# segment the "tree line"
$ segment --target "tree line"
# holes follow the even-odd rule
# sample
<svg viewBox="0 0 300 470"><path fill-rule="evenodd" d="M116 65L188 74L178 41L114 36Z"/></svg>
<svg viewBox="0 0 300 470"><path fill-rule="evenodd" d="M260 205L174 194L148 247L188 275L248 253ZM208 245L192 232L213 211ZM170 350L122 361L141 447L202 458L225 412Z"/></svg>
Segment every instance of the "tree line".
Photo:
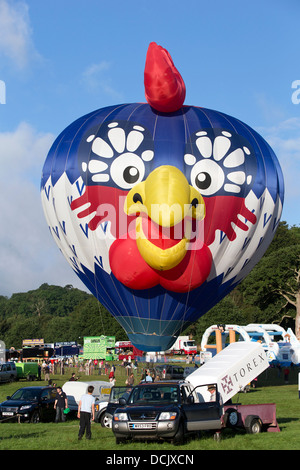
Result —
<svg viewBox="0 0 300 470"><path fill-rule="evenodd" d="M286 328L290 326L300 340L300 226L289 227L286 222L280 222L275 236L266 253L244 281L201 318L188 328L183 334L189 334L200 344L202 335L206 328L213 324L232 324L245 325L249 323L276 323ZM38 289L23 293L15 293L9 298L0 295L0 340L4 341L7 347L22 348L22 339L44 338L45 342L75 341L82 342L84 336L112 335L116 337L116 341L127 340L127 336L124 330L112 316L93 296L70 285L64 287L42 284Z"/></svg>

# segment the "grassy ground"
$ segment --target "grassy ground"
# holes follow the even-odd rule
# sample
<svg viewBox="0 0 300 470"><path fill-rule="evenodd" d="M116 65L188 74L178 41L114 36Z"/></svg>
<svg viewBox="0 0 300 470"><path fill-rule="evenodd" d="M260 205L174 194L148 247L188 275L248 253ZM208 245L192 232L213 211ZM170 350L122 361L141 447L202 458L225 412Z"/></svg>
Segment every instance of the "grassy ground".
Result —
<svg viewBox="0 0 300 470"><path fill-rule="evenodd" d="M111 452L118 451L130 451L139 455L141 450L146 450L152 453L170 451L187 451L191 452L199 450L300 450L299 428L300 420L299 414L300 402L298 395L298 369L294 368L290 375L289 384L284 383L283 374L278 374L277 369L270 369L259 377L257 388L245 394L241 393L236 399L242 404L253 403L276 403L277 417L281 432L277 433L262 433L258 435L249 435L242 431L234 431L227 429L222 432L222 438L220 442L214 442L211 433L203 433L200 438L191 438L184 444L177 447L165 442L131 442L124 444L116 445L112 430L103 428L100 424L92 423L92 440L88 441L84 439L78 442L78 421L76 417L68 415L66 423L41 423L37 424L4 422L0 424L0 450L99 450ZM10 384L1 384L0 389L0 401L5 400L7 395L11 394L20 387L33 384L26 382L21 382ZM58 385L62 385L71 374L51 377ZM120 369L117 384L122 386L126 378L125 373ZM81 377L81 380L93 380L106 379L103 375L102 376ZM44 385L45 381L33 383L37 385ZM137 383L141 377L137 376Z"/></svg>

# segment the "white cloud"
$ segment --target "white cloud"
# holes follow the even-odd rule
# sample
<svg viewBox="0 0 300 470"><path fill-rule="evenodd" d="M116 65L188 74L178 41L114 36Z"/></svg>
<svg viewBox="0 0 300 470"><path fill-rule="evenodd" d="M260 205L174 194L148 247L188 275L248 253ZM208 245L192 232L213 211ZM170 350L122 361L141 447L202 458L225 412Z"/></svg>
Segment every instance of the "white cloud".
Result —
<svg viewBox="0 0 300 470"><path fill-rule="evenodd" d="M24 69L33 58L39 57L32 40L32 31L30 25L28 6L26 2L22 0L20 1L0 0L0 56L6 56L18 69Z"/></svg>
<svg viewBox="0 0 300 470"><path fill-rule="evenodd" d="M98 93L100 91L114 99L121 99L121 94L112 86L112 82L110 78L107 73L111 68L111 63L106 61L101 61L103 62L93 64L89 66L83 71L82 76L82 82L88 91L94 93Z"/></svg>
<svg viewBox="0 0 300 470"><path fill-rule="evenodd" d="M40 194L40 178L44 161L54 139L54 135L38 133L32 126L22 122L13 132L0 133L0 164L2 169L0 175L0 294L9 296L13 293L38 288L43 282L60 285L72 284L83 288L82 283L77 279L59 251L50 234L42 210Z"/></svg>

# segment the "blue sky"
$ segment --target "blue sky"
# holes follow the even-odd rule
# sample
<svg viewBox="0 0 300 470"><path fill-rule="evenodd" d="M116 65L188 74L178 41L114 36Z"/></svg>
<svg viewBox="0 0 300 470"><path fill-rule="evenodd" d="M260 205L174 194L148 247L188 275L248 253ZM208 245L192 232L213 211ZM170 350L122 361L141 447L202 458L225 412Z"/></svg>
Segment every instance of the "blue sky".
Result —
<svg viewBox="0 0 300 470"><path fill-rule="evenodd" d="M155 41L169 51L186 84L187 92L185 103L218 110L240 119L255 129L270 143L278 157L284 173L286 189L285 203L282 219L290 225L300 225L299 199L300 193L300 106L294 98L300 98L299 33L300 4L298 0L233 0L208 2L200 0L187 0L184 7L182 0L135 0L107 2L100 0L0 0L0 132L1 191L0 206L0 296L36 288L44 282L61 285L70 284L83 288L59 252L50 236L41 208L39 189L41 170L48 151L55 137L69 124L79 117L95 109L118 103L145 101L143 75L146 54L149 43ZM291 85L298 80L299 84L294 90Z"/></svg>

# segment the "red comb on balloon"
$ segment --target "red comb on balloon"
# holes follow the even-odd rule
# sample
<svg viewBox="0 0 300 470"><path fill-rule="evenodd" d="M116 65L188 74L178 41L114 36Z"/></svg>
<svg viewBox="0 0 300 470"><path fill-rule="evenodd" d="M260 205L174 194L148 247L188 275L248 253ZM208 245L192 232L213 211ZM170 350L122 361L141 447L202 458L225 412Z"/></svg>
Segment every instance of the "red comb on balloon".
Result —
<svg viewBox="0 0 300 470"><path fill-rule="evenodd" d="M158 111L167 113L176 111L181 108L184 102L186 93L185 84L180 74L176 68L168 51L155 43L153 41L149 46L147 53L144 75L145 95L149 105Z"/></svg>

